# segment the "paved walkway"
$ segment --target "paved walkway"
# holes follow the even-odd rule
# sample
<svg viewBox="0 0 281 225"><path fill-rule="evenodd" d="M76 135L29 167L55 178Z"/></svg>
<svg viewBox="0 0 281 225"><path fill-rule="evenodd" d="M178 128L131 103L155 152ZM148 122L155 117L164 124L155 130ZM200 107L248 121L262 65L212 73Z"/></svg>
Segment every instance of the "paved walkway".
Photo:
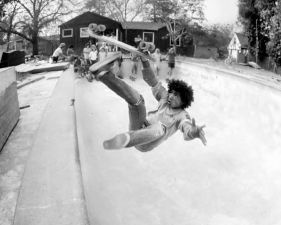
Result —
<svg viewBox="0 0 281 225"><path fill-rule="evenodd" d="M0 154L0 215L0 225L9 225L13 224L14 214L22 178L29 155L39 126L43 115L59 78L63 71L57 71L55 72L44 73L44 79L37 80L37 82L31 83L18 89L18 95L20 107L25 106L29 106L20 111L21 114L18 122L5 145ZM35 79L43 76L43 75L32 75L28 80ZM50 79L48 78L59 77L55 79ZM21 83L26 83L27 80Z"/></svg>

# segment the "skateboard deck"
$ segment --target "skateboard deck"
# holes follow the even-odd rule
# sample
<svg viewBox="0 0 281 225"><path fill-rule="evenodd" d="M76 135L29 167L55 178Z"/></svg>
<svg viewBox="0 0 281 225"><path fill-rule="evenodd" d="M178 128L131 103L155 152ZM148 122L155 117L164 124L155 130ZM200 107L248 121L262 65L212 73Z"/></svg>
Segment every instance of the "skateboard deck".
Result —
<svg viewBox="0 0 281 225"><path fill-rule="evenodd" d="M52 64L48 63L45 63L41 64L39 62L35 63L21 64L15 67L16 72L19 73L37 73L53 71L66 70L68 67L69 69L69 62L60 62Z"/></svg>
<svg viewBox="0 0 281 225"><path fill-rule="evenodd" d="M89 36L97 39L103 41L121 48L130 52L134 53L138 55L146 58L153 61L154 62L156 61L155 58L154 58L148 54L145 53L140 50L149 50L149 48L153 48L154 45L144 42L143 42L139 45L142 45L142 49L138 49L132 46L125 43L109 37L103 35L99 35L99 34L93 31L94 30L93 27L96 28L97 26L96 24L90 24L89 27L88 32ZM99 25L99 26L103 26L103 31L105 30L105 26L103 25Z"/></svg>

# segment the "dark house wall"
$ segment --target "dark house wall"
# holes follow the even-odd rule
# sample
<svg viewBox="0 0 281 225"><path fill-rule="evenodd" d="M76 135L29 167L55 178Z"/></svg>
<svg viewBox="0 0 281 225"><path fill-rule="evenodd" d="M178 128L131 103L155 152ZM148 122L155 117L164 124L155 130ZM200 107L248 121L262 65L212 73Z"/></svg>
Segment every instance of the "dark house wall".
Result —
<svg viewBox="0 0 281 225"><path fill-rule="evenodd" d="M136 30L131 29L127 30L124 31L125 36L124 39L125 40L124 42L128 44L136 47L136 43L134 42L135 36L136 38L139 34L142 39L143 37L143 32L153 32L154 34L154 43L157 49L158 48L159 48L161 52L166 52L169 47L170 49L169 40L170 39L165 39L161 38L163 37L167 34L167 30L165 26L157 31L146 30L134 29Z"/></svg>
<svg viewBox="0 0 281 225"><path fill-rule="evenodd" d="M168 33L167 29L168 28L164 27L160 29L159 29L156 36L155 37L155 45L159 48L161 52L165 52L166 53L171 46L170 45L170 39L168 38L162 38L165 37Z"/></svg>
<svg viewBox="0 0 281 225"><path fill-rule="evenodd" d="M96 40L91 38L92 37L82 38L80 36L80 28L85 27L89 27L87 26L91 23L102 24L106 26L106 30L104 34L110 34L114 32L116 36L116 29L118 29L118 40L123 40L123 30L121 24L118 22L106 17L104 17L92 12L87 12L61 25L60 26L60 42L64 42L68 48L70 44L74 45L74 49L77 53L82 52L82 51L85 46L91 39L93 43L96 43ZM73 30L73 36L71 37L62 37L62 30L65 29L69 29L72 28Z"/></svg>

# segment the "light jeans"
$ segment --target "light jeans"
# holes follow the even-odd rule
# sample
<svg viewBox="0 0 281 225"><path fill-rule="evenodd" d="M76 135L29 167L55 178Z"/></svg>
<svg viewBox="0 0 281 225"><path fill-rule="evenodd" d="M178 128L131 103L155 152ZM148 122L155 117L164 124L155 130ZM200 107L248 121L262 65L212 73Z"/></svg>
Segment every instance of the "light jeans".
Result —
<svg viewBox="0 0 281 225"><path fill-rule="evenodd" d="M164 135L164 129L161 125L157 124L147 126L146 119L146 109L144 100L142 96L134 89L121 79L118 78L110 71L98 79L102 82L118 95L122 98L128 103L129 113L129 129L130 141L126 147L137 146L147 144L155 140Z"/></svg>

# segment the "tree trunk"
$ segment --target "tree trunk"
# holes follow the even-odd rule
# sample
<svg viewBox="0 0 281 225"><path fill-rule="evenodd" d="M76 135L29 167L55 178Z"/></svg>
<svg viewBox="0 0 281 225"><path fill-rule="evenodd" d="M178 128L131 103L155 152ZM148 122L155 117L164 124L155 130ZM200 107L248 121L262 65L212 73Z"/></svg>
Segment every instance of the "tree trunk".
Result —
<svg viewBox="0 0 281 225"><path fill-rule="evenodd" d="M32 39L33 51L33 55L38 55L38 35L34 33L33 32Z"/></svg>
<svg viewBox="0 0 281 225"><path fill-rule="evenodd" d="M176 38L174 38L173 43L174 53L177 54L176 42Z"/></svg>
<svg viewBox="0 0 281 225"><path fill-rule="evenodd" d="M9 44L11 37L11 27L9 27L7 34L7 44L6 51L9 51L10 43Z"/></svg>

